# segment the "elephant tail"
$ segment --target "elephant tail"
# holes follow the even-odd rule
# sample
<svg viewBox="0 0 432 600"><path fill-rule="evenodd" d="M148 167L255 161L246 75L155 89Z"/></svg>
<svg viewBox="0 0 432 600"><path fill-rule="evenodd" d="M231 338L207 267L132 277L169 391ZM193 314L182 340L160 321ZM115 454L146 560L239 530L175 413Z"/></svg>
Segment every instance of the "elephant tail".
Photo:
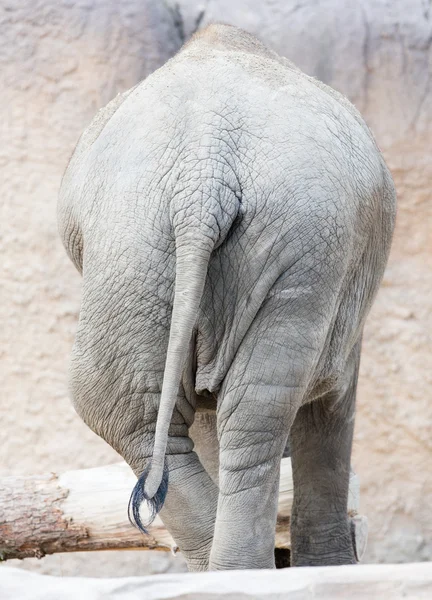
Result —
<svg viewBox="0 0 432 600"><path fill-rule="evenodd" d="M161 396L156 425L153 453L150 463L138 480L129 502L129 520L145 533L145 527L151 523L163 505L168 487L168 471L165 460L168 438L168 432L177 398L190 342L197 317L206 279L212 245L188 244L184 246L177 243L175 291L169 340ZM142 501L147 501L150 515L146 526L142 522L139 512Z"/></svg>

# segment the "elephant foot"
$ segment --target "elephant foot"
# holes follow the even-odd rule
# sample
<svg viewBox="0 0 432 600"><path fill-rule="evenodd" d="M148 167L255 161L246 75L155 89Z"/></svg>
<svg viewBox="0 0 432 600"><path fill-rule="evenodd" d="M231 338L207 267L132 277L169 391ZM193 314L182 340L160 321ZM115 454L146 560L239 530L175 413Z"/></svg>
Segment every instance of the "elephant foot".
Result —
<svg viewBox="0 0 432 600"><path fill-rule="evenodd" d="M323 524L316 528L307 528L307 533L304 529L300 534L296 533L292 542L292 566L335 566L351 564L357 564L353 543L351 531L351 524L347 521L342 524Z"/></svg>

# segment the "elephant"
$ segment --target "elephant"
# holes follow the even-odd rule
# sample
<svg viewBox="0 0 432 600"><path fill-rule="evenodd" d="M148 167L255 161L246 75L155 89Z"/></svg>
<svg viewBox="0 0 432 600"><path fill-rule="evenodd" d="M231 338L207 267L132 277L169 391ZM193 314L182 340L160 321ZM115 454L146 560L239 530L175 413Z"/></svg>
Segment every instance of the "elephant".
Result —
<svg viewBox="0 0 432 600"><path fill-rule="evenodd" d="M304 73L242 29L214 23L193 36L172 59L139 84L102 108L77 143L61 183L58 207L59 230L66 251L83 278L82 301L70 368L70 392L77 415L124 458L138 478L130 500L131 519L143 530L149 525L140 519L140 503L146 500L153 516L159 512L192 571L236 569L273 568L280 463L289 436L294 488L291 522L291 561L293 566L354 564L356 560L346 508L362 333L365 320L381 282L390 248L397 208L392 177L368 127L346 97Z"/></svg>

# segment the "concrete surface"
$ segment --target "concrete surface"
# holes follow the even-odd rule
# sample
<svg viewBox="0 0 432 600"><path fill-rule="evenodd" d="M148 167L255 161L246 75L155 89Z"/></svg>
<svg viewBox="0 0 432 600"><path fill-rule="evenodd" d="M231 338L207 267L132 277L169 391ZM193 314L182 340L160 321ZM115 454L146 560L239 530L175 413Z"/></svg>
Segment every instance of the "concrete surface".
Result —
<svg viewBox="0 0 432 600"><path fill-rule="evenodd" d="M393 249L385 280L366 327L360 383L353 463L362 483L362 513L369 517L369 545L365 561L402 562L432 559L431 395L432 385L432 198L432 8L429 0L221 0L164 2L149 0L4 0L0 5L1 167L1 301L0 354L1 474L28 474L90 467L116 462L119 456L82 424L67 399L67 365L79 307L80 278L66 257L56 232L55 204L61 175L78 137L98 108L119 92L125 90L163 63L195 28L216 19L243 26L303 68L346 94L360 109L373 130L391 169L398 189L399 211ZM131 575L185 568L181 560L163 553L116 553L47 557L38 563L30 558L21 566L58 575Z"/></svg>
<svg viewBox="0 0 432 600"><path fill-rule="evenodd" d="M373 565L330 567L316 567L280 570L276 572L265 570L216 572L115 579L63 578L44 576L28 573L24 575L21 570L5 567L0 582L0 593L3 600L45 600L50 597L59 600L100 600L142 600L236 600L339 600L354 599L381 600L385 598L411 600L430 600L432 593L432 562L401 565Z"/></svg>

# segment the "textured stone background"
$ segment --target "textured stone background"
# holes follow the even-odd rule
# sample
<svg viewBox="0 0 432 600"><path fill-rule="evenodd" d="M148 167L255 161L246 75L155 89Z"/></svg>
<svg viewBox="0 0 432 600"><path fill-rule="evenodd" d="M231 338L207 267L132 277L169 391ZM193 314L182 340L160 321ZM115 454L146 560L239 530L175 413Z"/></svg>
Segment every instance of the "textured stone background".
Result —
<svg viewBox="0 0 432 600"><path fill-rule="evenodd" d="M370 538L366 562L432 560L431 396L432 392L432 198L432 8L430 0L182 0L2 0L0 7L1 177L0 287L2 314L0 331L1 379L0 474L22 474L100 465L118 460L117 454L80 423L67 398L67 365L79 307L80 279L66 257L57 236L55 206L61 175L81 131L89 123L97 108L150 73L174 53L193 30L215 20L242 26L305 69L346 94L356 104L373 130L391 168L398 190L399 210L393 250L384 283L366 327L360 383L353 464L362 481L362 512L370 518ZM23 567L59 575L124 575L184 568L182 561L161 553L109 553L62 555L24 561Z"/></svg>

